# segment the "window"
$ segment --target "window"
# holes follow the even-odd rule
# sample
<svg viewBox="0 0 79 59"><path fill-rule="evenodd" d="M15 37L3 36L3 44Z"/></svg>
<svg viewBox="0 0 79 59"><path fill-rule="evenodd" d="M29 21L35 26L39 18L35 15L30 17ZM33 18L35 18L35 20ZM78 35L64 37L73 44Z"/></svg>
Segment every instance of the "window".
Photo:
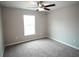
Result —
<svg viewBox="0 0 79 59"><path fill-rule="evenodd" d="M35 34L35 16L31 15L24 15L24 36L29 35Z"/></svg>

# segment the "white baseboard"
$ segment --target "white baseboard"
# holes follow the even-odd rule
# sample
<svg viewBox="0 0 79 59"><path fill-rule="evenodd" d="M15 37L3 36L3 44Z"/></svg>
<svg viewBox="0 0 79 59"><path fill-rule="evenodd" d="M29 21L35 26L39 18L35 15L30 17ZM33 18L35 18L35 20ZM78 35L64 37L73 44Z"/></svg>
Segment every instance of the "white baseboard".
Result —
<svg viewBox="0 0 79 59"><path fill-rule="evenodd" d="M59 40L56 40L58 39L47 37L58 42L71 47L76 49L79 50L79 48L75 46L69 44Z"/></svg>
<svg viewBox="0 0 79 59"><path fill-rule="evenodd" d="M36 40L38 39L29 39L31 40L26 40L15 42L7 44L5 44L5 46L9 46L22 43L25 42ZM41 38L37 38L40 39L45 37L39 37Z"/></svg>
<svg viewBox="0 0 79 59"><path fill-rule="evenodd" d="M23 41L25 40L22 41L14 42L13 43L5 44L5 46L8 46L17 44L29 41L27 40Z"/></svg>

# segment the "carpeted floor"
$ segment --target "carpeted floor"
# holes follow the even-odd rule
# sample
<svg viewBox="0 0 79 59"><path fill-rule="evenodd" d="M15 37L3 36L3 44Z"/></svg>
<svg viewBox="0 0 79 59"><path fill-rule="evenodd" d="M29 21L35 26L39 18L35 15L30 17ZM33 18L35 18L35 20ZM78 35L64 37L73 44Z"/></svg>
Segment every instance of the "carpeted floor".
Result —
<svg viewBox="0 0 79 59"><path fill-rule="evenodd" d="M79 50L77 50L68 46L62 44L56 41L46 38L45 39L41 39L28 42L20 44L10 46L6 47L4 54L4 57L78 57L79 55Z"/></svg>

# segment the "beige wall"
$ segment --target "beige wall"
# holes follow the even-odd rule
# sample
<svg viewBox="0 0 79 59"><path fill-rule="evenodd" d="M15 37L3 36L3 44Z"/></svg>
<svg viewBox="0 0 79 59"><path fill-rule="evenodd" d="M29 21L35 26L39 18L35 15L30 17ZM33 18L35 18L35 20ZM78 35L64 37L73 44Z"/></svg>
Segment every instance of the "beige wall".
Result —
<svg viewBox="0 0 79 59"><path fill-rule="evenodd" d="M3 7L3 21L4 25L3 23L4 27L4 32L5 36L4 34L5 42L6 46L7 45L19 42L24 41L33 40L34 39L41 38L46 36L46 25L45 27L46 21L46 17L44 12L39 12L24 10L18 9L14 8L16 9L12 8L9 8ZM36 34L35 35L25 36L24 35L24 30L23 26L24 28L23 23L23 15L35 15L35 23L36 27L35 25L36 29Z"/></svg>
<svg viewBox="0 0 79 59"><path fill-rule="evenodd" d="M3 56L4 50L3 40L3 36L2 25L2 14L1 5L0 8L0 57Z"/></svg>
<svg viewBox="0 0 79 59"><path fill-rule="evenodd" d="M53 38L51 39L55 38L54 39L63 43L65 43L76 48L79 48L79 4L75 4L75 5L68 6L68 7L56 10L55 11L51 11L48 15L48 37Z"/></svg>

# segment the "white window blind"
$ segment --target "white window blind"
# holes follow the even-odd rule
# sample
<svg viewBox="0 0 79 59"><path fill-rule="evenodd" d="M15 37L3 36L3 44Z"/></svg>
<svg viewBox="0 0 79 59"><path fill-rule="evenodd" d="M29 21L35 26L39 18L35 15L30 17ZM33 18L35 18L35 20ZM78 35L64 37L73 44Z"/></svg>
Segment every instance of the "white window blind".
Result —
<svg viewBox="0 0 79 59"><path fill-rule="evenodd" d="M30 35L35 34L35 16L33 15L24 15L24 35L27 36L25 35Z"/></svg>

